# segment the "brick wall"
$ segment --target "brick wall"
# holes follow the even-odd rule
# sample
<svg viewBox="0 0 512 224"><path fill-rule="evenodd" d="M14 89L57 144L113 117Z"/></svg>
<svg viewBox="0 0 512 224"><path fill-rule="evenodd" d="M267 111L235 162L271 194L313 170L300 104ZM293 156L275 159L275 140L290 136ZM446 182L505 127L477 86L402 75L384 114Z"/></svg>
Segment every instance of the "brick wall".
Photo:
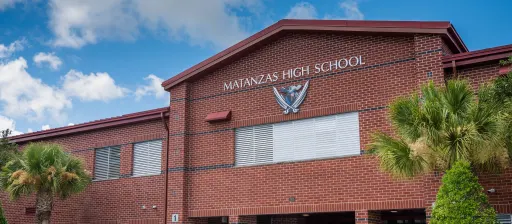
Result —
<svg viewBox="0 0 512 224"><path fill-rule="evenodd" d="M419 85L429 79L426 72L432 72L431 77L441 83L444 77L441 62L443 48L441 38L434 35L424 35L397 37L381 36L364 36L314 33L291 33L244 56L200 79L188 84L187 144L189 167L212 167L208 170L188 172L188 201L189 211L192 216L215 216L235 214L239 215L306 212L351 211L360 206L377 210L393 207L408 207L421 208L425 206L423 177L405 181L394 179L380 171L377 160L371 156L365 156L249 167L232 167L234 163L234 129L241 126L297 119L356 110L360 111L360 124L361 148L365 149L372 133L378 130L391 132L385 107L394 98L416 91ZM357 55L361 55L366 64L356 69L315 74L291 80L280 80L270 85L259 85L237 90L223 91L224 82L290 69ZM311 79L308 95L298 115L282 115L282 110L275 101L271 86L283 86L304 83L306 79ZM203 121L208 113L232 110L232 121L211 124ZM182 101L172 93L177 90L171 89L171 103ZM296 202L290 202L289 197L294 197Z"/></svg>
<svg viewBox="0 0 512 224"><path fill-rule="evenodd" d="M162 175L143 177L131 177L132 163L132 144L136 142L154 139L161 139L166 135L161 120L156 120L137 124L106 129L56 138L48 139L46 141L58 143L63 146L65 150L83 159L88 170L94 170L94 148L116 145L121 145L121 174L126 178L93 182L85 191L64 201L57 200L54 205L52 223L157 223L163 216L163 200L162 196L164 179ZM35 201L34 197L26 197L16 202L11 202L3 192L0 198L4 207L7 218L10 224L23 223L34 223L35 214L25 214L25 207L34 207ZM152 205L156 205L157 209L151 209ZM141 209L144 204L147 209Z"/></svg>

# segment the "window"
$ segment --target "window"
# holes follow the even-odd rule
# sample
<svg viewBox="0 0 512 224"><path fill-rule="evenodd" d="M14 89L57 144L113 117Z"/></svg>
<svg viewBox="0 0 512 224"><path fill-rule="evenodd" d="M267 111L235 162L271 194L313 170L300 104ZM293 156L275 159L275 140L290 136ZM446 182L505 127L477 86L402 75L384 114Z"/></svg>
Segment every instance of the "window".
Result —
<svg viewBox="0 0 512 224"><path fill-rule="evenodd" d="M96 180L100 180L115 179L119 178L120 174L120 150L121 150L120 146L112 146L110 147L100 148L95 150L95 156L94 179Z"/></svg>
<svg viewBox="0 0 512 224"><path fill-rule="evenodd" d="M134 144L134 149L133 172L133 176L137 176L154 175L161 173L161 164L162 144L162 140L156 140L154 141L150 141L138 143Z"/></svg>
<svg viewBox="0 0 512 224"><path fill-rule="evenodd" d="M504 224L512 224L512 219L511 214L499 214L498 213L497 218L499 222L499 223Z"/></svg>
<svg viewBox="0 0 512 224"><path fill-rule="evenodd" d="M341 114L287 122L239 128L235 130L235 162L237 166L294 161L354 155L360 155L359 122L357 112Z"/></svg>

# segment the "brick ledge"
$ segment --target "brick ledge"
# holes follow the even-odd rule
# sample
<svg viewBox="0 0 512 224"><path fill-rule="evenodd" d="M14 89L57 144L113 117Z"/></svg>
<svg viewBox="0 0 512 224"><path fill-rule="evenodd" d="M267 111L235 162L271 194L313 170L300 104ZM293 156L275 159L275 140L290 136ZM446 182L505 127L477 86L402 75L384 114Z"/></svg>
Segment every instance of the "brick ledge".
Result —
<svg viewBox="0 0 512 224"><path fill-rule="evenodd" d="M219 216L242 215L284 214L305 213L332 212L352 211L361 210L381 210L398 209L421 208L425 208L426 205L425 200L419 199L414 200L379 201L343 203L319 204L292 205L276 206L253 207L239 208L214 209L196 210L189 210L189 217L212 217Z"/></svg>

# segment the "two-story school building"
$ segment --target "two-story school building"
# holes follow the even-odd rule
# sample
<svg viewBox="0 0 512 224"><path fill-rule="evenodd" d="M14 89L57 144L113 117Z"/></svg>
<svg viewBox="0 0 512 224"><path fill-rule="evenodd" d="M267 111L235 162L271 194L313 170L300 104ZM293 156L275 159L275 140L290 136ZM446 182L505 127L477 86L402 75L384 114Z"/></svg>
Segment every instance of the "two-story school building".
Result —
<svg viewBox="0 0 512 224"><path fill-rule="evenodd" d="M378 158L366 153L372 134L378 131L392 132L386 106L394 99L418 91L419 86L431 80L440 85L455 75L469 80L475 87L509 71L511 67L500 67L498 61L512 55L512 45L503 46L470 52L453 26L448 22L291 20L282 20L163 82L161 87L170 92L170 106L76 125L14 136L9 139L22 147L29 142L42 141L59 143L69 152L84 159L88 170L93 172L94 180L86 191L67 200L54 202L53 223L147 224L168 223L212 224L229 223L265 224L413 223L427 223L442 174L436 173L406 180L393 178L380 170ZM512 192L512 170L499 174L482 174L479 178L485 189L496 189L488 196L504 223L510 223ZM9 223L31 223L34 219L34 198L29 197L10 203L4 193L1 198Z"/></svg>

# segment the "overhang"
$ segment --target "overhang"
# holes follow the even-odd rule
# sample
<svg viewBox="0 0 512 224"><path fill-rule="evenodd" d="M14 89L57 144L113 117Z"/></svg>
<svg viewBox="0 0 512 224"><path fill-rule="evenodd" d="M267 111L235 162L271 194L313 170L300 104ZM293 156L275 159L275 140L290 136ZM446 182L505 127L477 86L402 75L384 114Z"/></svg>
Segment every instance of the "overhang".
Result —
<svg viewBox="0 0 512 224"><path fill-rule="evenodd" d="M208 72L227 64L239 57L274 39L287 32L306 31L339 32L355 34L401 35L426 34L440 34L451 50L455 53L459 53L468 52L467 48L450 22L432 22L410 21L365 21L343 20L290 20L286 19L278 22L249 37L211 57L163 82L162 85L166 90L184 81L200 77Z"/></svg>
<svg viewBox="0 0 512 224"><path fill-rule="evenodd" d="M474 51L462 53L446 56L442 59L444 68L448 68L472 65L474 64L487 63L497 62L500 60L505 59L512 55L512 43L511 45L507 45L490 48Z"/></svg>
<svg viewBox="0 0 512 224"><path fill-rule="evenodd" d="M10 142L19 143L30 141L39 141L47 138L79 133L82 132L90 131L124 125L146 121L150 120L159 119L163 116L168 117L169 115L169 107L160 108L151 110L128 114L120 116L98 120L80 124L40 131L18 135L9 137Z"/></svg>

